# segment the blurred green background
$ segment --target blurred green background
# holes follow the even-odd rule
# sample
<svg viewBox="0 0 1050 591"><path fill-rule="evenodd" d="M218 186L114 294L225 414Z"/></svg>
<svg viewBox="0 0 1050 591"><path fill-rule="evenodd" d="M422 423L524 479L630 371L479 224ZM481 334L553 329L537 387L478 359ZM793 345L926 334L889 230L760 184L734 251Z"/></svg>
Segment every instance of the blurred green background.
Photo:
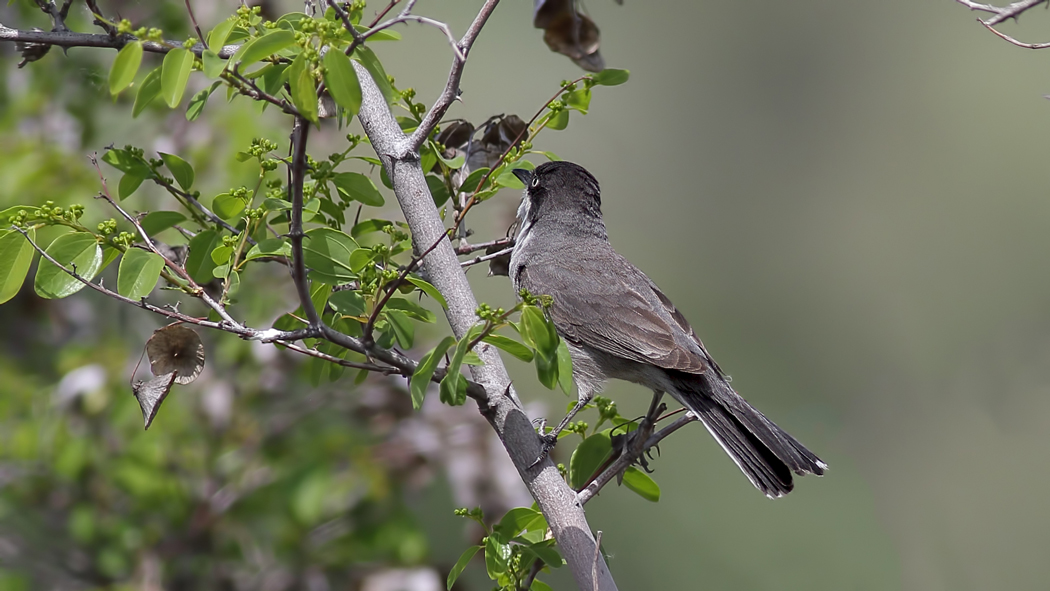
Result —
<svg viewBox="0 0 1050 591"><path fill-rule="evenodd" d="M952 2L655 2L591 1L585 6L602 31L602 51L608 66L632 71L626 86L595 89L589 116L573 115L567 131L544 133L536 145L588 167L601 182L606 223L614 246L657 281L685 313L740 393L831 464L827 477L801 479L792 495L774 503L755 491L703 429L693 425L665 441L655 468L664 498L654 505L613 486L587 506L590 524L601 531L614 573L622 589L1039 589L1050 579L1048 513L1040 491L1050 484L1050 274L1046 273L1050 224L1050 172L1044 148L1050 125L1048 54L1015 48L984 30L965 8ZM501 4L474 47L462 84L464 98L448 114L478 122L498 112L529 116L580 69L544 47L541 31L532 28L530 2ZM437 30L408 26L405 41L376 48L388 71L429 103L443 85L450 61L446 42ZM451 563L468 542L446 515L454 503L443 476L408 496L433 561ZM93 134L41 142L67 155L83 201L94 189L81 153L144 138L143 128L129 126L125 111L100 110ZM2 370L52 390L62 370L35 370L15 353L31 335L16 332L6 305ZM518 197L507 191L476 214L471 223L479 238L499 236L508 225ZM565 399L538 386L531 368L508 361L523 401L545 400L547 417L560 416ZM416 10L464 31L479 3L419 3ZM1038 9L1003 29L1029 42L1050 41L1050 17ZM507 280L469 272L480 300L505 305L514 300ZM28 113L25 74L16 73L6 46L4 100ZM650 396L633 385L613 384L608 390L626 416L643 413ZM154 328L153 319L94 300L96 313ZM178 438L164 424L178 424L173 404L144 438ZM4 138L48 137L18 120L6 120ZM1 205L14 202L11 163L2 167ZM302 399L313 389L305 378L281 387ZM412 563L412 551L395 548L380 558ZM222 360L227 368L254 361L243 350ZM53 67L64 58L55 52L28 69ZM487 588L476 564L468 588ZM551 578L556 589L571 588L567 572ZM251 134L228 122L219 135ZM328 388L348 398L348 378ZM318 141L337 141L340 132L329 130ZM241 126L252 121L243 102ZM178 23L178 2L167 17ZM219 176L218 190L234 182Z"/></svg>

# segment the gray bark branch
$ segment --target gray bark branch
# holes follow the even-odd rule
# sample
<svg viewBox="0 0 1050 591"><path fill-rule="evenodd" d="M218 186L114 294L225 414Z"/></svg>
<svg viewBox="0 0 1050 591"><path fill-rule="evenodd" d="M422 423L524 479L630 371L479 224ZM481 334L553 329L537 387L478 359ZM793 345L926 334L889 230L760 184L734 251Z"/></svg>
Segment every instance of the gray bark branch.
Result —
<svg viewBox="0 0 1050 591"><path fill-rule="evenodd" d="M483 343L476 350L485 365L470 368L473 379L484 387L488 399L481 411L498 435L530 493L535 498L547 521L580 590L612 591L617 588L606 564L600 554L581 505L552 462L547 458L532 470L527 468L540 453L540 441L514 392L502 361L495 348ZM411 140L401 132L384 98L366 69L354 62L361 85L362 103L359 118L393 185L395 194L409 224L417 252L421 252L438 241L443 241L422 260L426 274L448 302L446 316L457 338L462 338L477 321L475 314L477 303L451 243L445 238L446 230L428 189L418 154Z"/></svg>

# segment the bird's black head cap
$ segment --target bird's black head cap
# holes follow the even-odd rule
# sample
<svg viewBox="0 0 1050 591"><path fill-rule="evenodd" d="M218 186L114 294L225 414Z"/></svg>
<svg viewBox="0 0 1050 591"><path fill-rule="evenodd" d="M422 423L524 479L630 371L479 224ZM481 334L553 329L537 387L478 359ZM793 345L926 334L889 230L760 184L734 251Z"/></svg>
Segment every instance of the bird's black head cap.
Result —
<svg viewBox="0 0 1050 591"><path fill-rule="evenodd" d="M526 186L521 221L528 226L535 222L573 226L580 229L586 229L604 236L604 226L602 222L600 190L598 182L593 175L580 165L565 161L552 161L540 165L533 171L516 168L513 172Z"/></svg>

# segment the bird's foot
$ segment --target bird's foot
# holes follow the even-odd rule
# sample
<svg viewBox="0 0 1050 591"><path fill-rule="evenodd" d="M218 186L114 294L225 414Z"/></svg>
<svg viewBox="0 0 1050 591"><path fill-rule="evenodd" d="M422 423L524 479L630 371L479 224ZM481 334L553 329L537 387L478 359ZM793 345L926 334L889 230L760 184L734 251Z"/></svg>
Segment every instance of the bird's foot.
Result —
<svg viewBox="0 0 1050 591"><path fill-rule="evenodd" d="M553 432L539 435L541 446L540 454L533 463L529 465L528 469L532 469L546 459L557 444L558 438L558 434Z"/></svg>

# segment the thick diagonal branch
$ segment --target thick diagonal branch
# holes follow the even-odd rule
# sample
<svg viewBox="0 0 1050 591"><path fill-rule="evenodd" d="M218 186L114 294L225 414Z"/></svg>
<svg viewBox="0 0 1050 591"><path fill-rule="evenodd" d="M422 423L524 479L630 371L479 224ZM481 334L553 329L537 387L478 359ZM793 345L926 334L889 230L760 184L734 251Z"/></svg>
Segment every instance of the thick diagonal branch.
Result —
<svg viewBox="0 0 1050 591"><path fill-rule="evenodd" d="M474 379L487 391L487 405L484 414L504 445L526 486L541 508L580 589L607 591L617 588L603 559L595 553L597 546L575 492L569 488L552 462L548 458L532 469L527 468L540 453L540 441L510 386L510 381L498 352L482 342L476 351L485 365L470 368ZM359 118L393 185L395 194L409 224L417 252L421 252L437 242L441 241L423 260L423 266L428 277L449 303L446 316L457 338L462 338L476 321L475 312L477 303L451 243L446 238L446 230L427 187L418 152L396 123L385 100L366 69L354 62L362 88L362 103Z"/></svg>

